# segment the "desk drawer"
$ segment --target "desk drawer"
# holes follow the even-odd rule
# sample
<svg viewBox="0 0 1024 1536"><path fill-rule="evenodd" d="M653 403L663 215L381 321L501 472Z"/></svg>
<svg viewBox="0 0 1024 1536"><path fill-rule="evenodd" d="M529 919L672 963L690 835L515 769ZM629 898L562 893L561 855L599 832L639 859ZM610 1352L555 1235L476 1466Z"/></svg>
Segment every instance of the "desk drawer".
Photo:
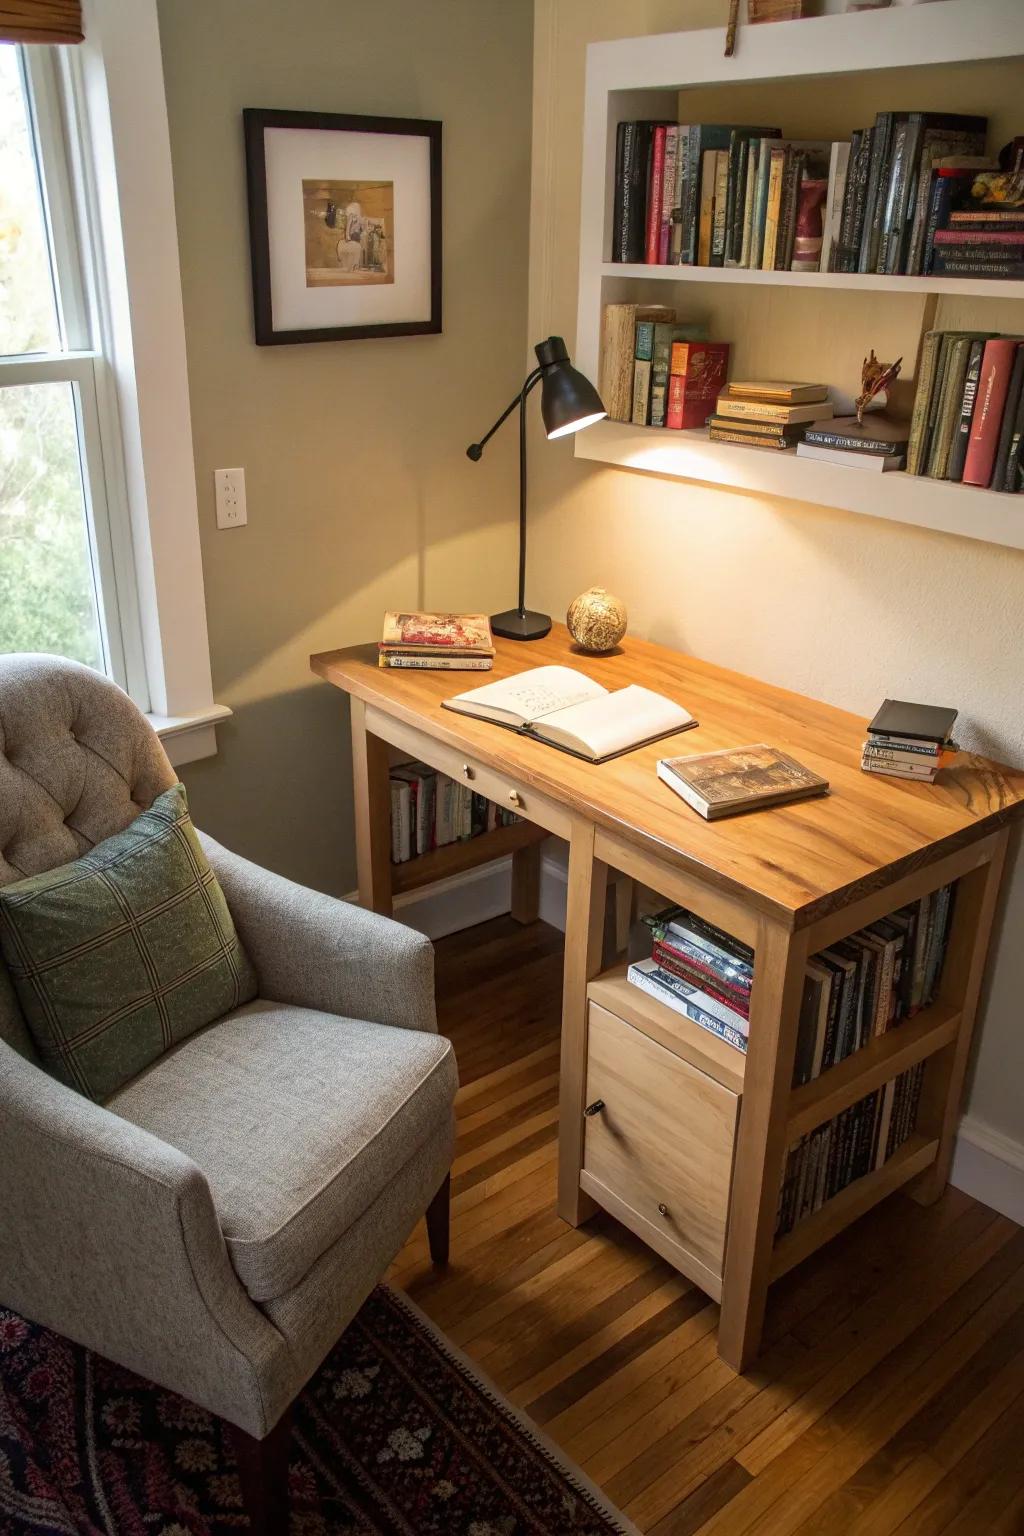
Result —
<svg viewBox="0 0 1024 1536"><path fill-rule="evenodd" d="M503 773L484 764L472 756L438 741L425 732L393 718L375 707L367 706L366 727L369 732L382 738L457 781L470 784L474 791L559 836L567 838L570 832L570 817L564 808L539 792L521 784L513 775ZM494 727L495 736L502 735L500 728Z"/></svg>
<svg viewBox="0 0 1024 1536"><path fill-rule="evenodd" d="M720 1295L734 1144L739 1102L736 1094L598 1004L589 1004L587 1105L600 1101L604 1107L585 1117L584 1188L667 1258L716 1297Z"/></svg>

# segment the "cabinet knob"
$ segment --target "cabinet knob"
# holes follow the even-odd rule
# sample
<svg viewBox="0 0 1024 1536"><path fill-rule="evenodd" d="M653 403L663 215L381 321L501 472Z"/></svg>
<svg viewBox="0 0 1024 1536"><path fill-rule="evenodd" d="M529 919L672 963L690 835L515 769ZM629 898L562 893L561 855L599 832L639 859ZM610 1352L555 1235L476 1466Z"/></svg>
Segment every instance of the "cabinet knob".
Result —
<svg viewBox="0 0 1024 1536"><path fill-rule="evenodd" d="M586 1117L591 1117L601 1112L604 1108L604 1100L597 1099L587 1106L584 1112Z"/></svg>
<svg viewBox="0 0 1024 1536"><path fill-rule="evenodd" d="M475 776L475 771L471 765L465 762L462 766L462 773L467 780L473 780Z"/></svg>
<svg viewBox="0 0 1024 1536"><path fill-rule="evenodd" d="M670 1213L667 1206L663 1203L659 1203L657 1209L662 1216L668 1218Z"/></svg>
<svg viewBox="0 0 1024 1536"><path fill-rule="evenodd" d="M520 794L517 790L511 790L509 793L509 799L512 804L518 807L522 806L522 798Z"/></svg>

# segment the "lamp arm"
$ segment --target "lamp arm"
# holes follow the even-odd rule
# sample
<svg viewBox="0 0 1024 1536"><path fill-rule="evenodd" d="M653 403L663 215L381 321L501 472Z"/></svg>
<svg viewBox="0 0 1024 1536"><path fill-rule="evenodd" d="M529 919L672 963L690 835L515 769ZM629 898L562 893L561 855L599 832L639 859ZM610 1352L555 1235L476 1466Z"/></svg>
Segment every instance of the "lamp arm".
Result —
<svg viewBox="0 0 1024 1536"><path fill-rule="evenodd" d="M474 461L478 461L482 455L483 448L517 406L522 406L530 393L540 379L542 371L538 366L527 377L521 389L502 412L487 433L477 442L470 444L466 451L469 458Z"/></svg>

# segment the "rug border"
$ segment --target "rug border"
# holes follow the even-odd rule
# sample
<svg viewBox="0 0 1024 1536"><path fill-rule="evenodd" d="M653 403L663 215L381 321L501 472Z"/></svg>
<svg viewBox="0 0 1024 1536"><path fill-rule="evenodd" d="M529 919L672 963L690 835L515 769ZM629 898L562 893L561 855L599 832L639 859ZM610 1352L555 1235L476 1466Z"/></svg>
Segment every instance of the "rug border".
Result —
<svg viewBox="0 0 1024 1536"><path fill-rule="evenodd" d="M621 1536L642 1536L640 1529L609 1501L600 1488L574 1463L539 1425L508 1399L488 1375L443 1332L406 1292L386 1282L381 1282L381 1288L425 1330L439 1349L459 1372L470 1379L490 1401L545 1458L554 1465L570 1486L616 1528Z"/></svg>

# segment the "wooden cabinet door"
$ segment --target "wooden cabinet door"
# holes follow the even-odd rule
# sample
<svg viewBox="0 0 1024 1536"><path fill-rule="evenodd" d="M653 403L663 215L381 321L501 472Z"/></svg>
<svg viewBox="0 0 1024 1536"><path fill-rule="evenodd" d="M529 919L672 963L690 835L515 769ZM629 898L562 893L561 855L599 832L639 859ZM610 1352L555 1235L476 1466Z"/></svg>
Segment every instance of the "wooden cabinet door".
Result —
<svg viewBox="0 0 1024 1536"><path fill-rule="evenodd" d="M586 1117L583 1187L671 1262L716 1297L720 1295L733 1155L739 1099L736 1094L604 1008L591 1002L589 1013L587 1104L603 1106Z"/></svg>

